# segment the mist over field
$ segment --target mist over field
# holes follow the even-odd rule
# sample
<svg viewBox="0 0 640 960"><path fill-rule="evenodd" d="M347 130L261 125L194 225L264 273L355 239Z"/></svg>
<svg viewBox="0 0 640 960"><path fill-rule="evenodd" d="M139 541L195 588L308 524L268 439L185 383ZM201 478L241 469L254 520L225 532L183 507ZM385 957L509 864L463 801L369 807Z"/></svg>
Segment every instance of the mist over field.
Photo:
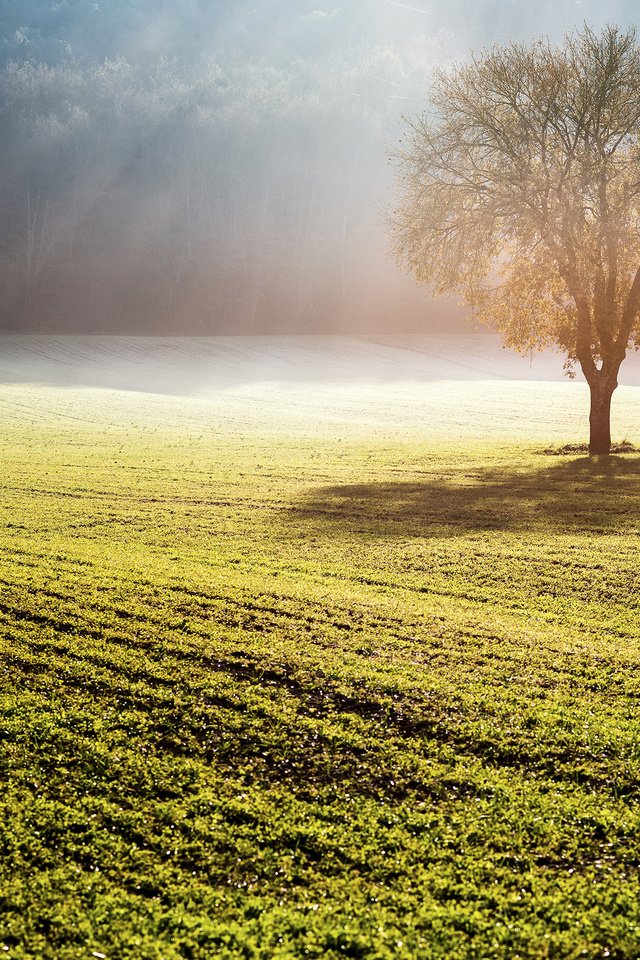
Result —
<svg viewBox="0 0 640 960"><path fill-rule="evenodd" d="M596 28L606 21L627 24L634 8L629 2L474 2L374 0L243 3L183 2L177 5L151 0L88 3L5 0L0 6L0 330L43 332L206 334L319 333L463 328L464 316L455 303L433 303L385 256L383 214L391 199L394 172L386 160L397 139L401 115L422 110L431 71L489 43L547 35L554 39L586 20Z"/></svg>

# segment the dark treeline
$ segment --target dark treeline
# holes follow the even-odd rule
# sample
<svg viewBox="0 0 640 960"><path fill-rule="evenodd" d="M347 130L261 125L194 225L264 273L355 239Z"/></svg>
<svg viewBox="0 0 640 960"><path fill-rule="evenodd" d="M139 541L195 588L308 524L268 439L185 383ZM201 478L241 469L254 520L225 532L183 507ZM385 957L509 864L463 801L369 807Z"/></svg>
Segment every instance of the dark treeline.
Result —
<svg viewBox="0 0 640 960"><path fill-rule="evenodd" d="M386 260L382 213L389 200L393 174L385 159L396 137L401 112L420 110L431 68L460 55L461 46L499 27L516 35L523 10L488 0L472 5L428 3L404 6L384 0L339 7L300 2L293 11L281 1L258 5L186 2L179 7L154 0L104 3L4 0L0 7L0 218L0 327L5 329L101 332L314 332L425 328L427 313L437 322L457 316L451 309L428 307L422 294ZM495 14L510 10L511 27ZM538 3L538 23L546 14ZM576 14L572 3L564 19Z"/></svg>

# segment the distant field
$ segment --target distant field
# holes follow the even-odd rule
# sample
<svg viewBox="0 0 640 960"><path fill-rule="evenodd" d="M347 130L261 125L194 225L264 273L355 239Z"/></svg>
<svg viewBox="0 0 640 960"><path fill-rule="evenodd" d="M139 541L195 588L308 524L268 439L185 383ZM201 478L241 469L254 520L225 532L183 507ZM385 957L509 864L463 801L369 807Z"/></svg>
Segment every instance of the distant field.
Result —
<svg viewBox="0 0 640 960"><path fill-rule="evenodd" d="M309 339L160 341L120 338L0 338L0 652L5 679L0 696L0 948L12 958L143 960L340 957L456 960L601 957L635 960L640 956L640 572L640 456L613 457L606 463L542 452L585 437L585 386L561 380L561 359L517 360L482 338L417 338L389 343ZM635 357L615 398L614 435L640 443L640 394Z"/></svg>

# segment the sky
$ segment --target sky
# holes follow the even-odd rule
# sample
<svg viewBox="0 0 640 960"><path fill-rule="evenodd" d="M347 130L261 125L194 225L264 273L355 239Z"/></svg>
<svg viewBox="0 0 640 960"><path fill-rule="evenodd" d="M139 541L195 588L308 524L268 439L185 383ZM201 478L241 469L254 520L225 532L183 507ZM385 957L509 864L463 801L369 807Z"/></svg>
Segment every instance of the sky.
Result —
<svg viewBox="0 0 640 960"><path fill-rule="evenodd" d="M547 37L556 42L579 25L631 24L634 6L627 0L405 0L215 2L211 0L0 0L0 136L5 147L0 158L0 328L18 330L160 333L313 333L443 329L461 321L457 305L433 301L388 259L383 216L393 197L393 166L387 161L402 131L402 117L425 110L431 73L491 44Z"/></svg>

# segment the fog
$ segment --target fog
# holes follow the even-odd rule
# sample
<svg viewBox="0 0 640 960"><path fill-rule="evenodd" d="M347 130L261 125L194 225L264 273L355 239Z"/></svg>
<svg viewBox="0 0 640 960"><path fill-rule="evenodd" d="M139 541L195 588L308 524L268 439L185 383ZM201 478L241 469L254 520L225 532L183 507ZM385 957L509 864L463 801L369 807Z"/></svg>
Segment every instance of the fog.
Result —
<svg viewBox="0 0 640 960"><path fill-rule="evenodd" d="M488 333L446 333L351 336L304 336L296 335L173 337L17 334L0 334L0 386L24 384L54 387L87 387L109 390L180 396L217 396L240 385L256 383L280 384L286 392L292 384L352 385L359 383L393 389L393 384L482 383L495 382L568 383L559 354L549 349L526 357L502 348L499 336ZM640 354L631 352L621 371L620 382L627 386L640 387Z"/></svg>
<svg viewBox="0 0 640 960"><path fill-rule="evenodd" d="M445 333L365 337L323 336L273 336L151 337L76 335L0 335L0 376L2 408L16 431L45 430L55 450L62 443L95 460L96 446L82 432L93 427L131 443L135 463L144 445L172 435L186 457L179 438L186 435L220 441L210 455L233 459L233 449L253 448L256 438L313 440L314 449L321 440L388 443L390 451L407 441L450 444L455 459L462 441L539 443L539 449L584 440L588 411L588 386L563 376L560 358L552 352L535 354L531 360L503 349L495 335ZM613 403L613 427L620 438L640 434L640 355L632 354L621 368L624 374ZM317 469L330 484L322 453L317 453ZM412 464L406 464L407 475L416 473ZM431 466L427 457L423 465L427 474Z"/></svg>
<svg viewBox="0 0 640 960"><path fill-rule="evenodd" d="M456 303L431 302L386 256L383 216L392 196L393 170L387 159L398 138L402 116L423 110L431 71L489 43L547 35L555 40L580 23L630 22L630 2L534 2L530 0L352 0L348 3L274 0L253 4L184 0L178 5L158 0L59 0L0 0L0 328L11 331L164 334L381 333L462 328L464 317Z"/></svg>
<svg viewBox="0 0 640 960"><path fill-rule="evenodd" d="M0 384L38 384L59 387L80 386L180 396L216 394L244 383L378 383L458 381L565 381L561 364L552 350L527 358L503 350L496 335L460 334L435 334L356 337L332 336L190 337L16 335L0 335ZM640 358L633 357L626 372L636 378L624 382L640 383Z"/></svg>

